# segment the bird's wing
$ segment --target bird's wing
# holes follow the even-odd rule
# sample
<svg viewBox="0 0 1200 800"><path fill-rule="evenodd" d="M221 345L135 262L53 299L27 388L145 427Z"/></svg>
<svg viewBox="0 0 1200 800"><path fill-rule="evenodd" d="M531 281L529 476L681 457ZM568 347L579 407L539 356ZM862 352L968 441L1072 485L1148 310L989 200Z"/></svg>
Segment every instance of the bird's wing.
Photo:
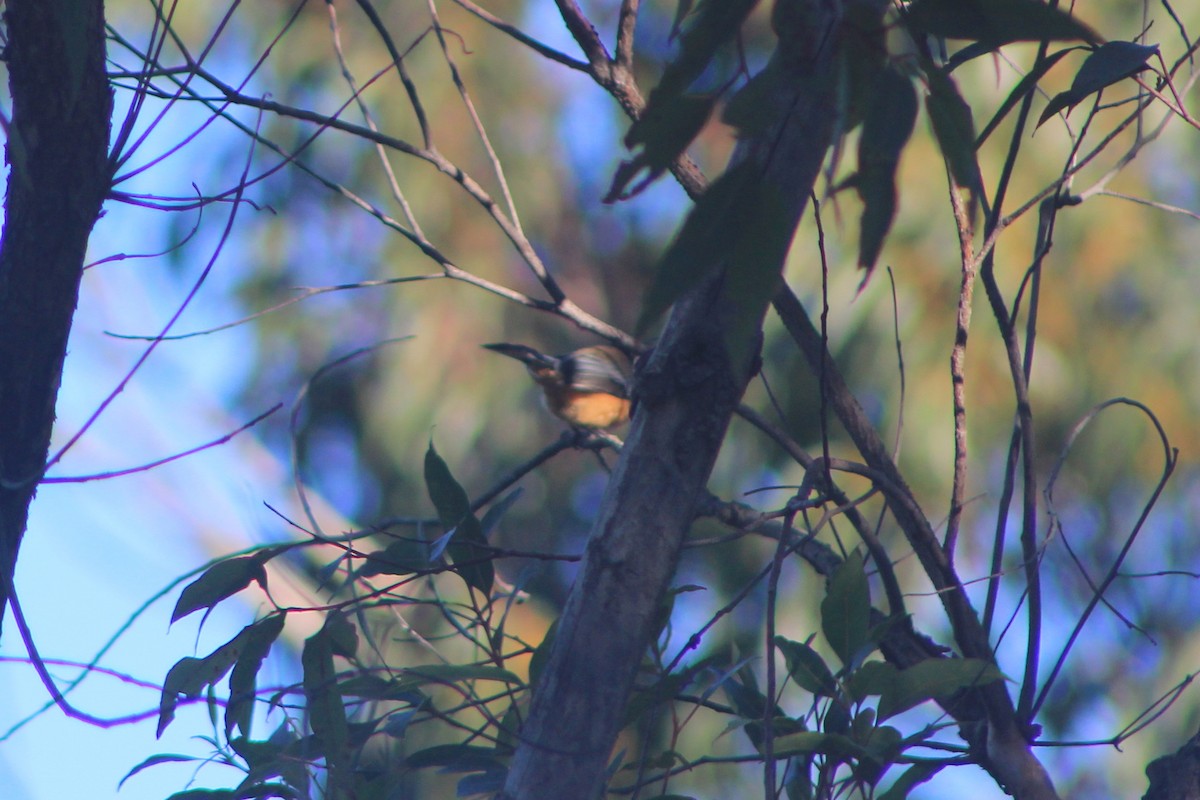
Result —
<svg viewBox="0 0 1200 800"><path fill-rule="evenodd" d="M564 376L566 382L572 389L583 392L602 392L625 398L629 397L630 389L630 367L628 359L619 350L605 346L597 346L578 351L570 357L561 359L565 372L569 369L571 374Z"/></svg>

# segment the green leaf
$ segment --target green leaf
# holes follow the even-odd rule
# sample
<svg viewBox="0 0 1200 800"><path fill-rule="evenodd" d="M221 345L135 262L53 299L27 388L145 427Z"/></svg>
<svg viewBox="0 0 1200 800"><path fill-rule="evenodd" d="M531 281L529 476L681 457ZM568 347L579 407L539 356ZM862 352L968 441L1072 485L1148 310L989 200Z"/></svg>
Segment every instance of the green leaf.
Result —
<svg viewBox="0 0 1200 800"><path fill-rule="evenodd" d="M191 699L199 697L206 687L211 687L225 675L237 660L243 649L247 633L253 626L248 626L235 637L203 658L185 657L172 666L164 680L156 735L160 736L172 719L180 697Z"/></svg>
<svg viewBox="0 0 1200 800"><path fill-rule="evenodd" d="M628 148L642 146L642 150L635 158L620 165L605 201L610 202L637 194L663 173L681 155L705 124L717 99L717 93L689 92L690 86L706 69L721 46L734 40L758 0L724 0L703 3L691 17L680 39L679 54L666 67L658 84L651 92L641 118L634 122L624 141ZM631 189L626 188L643 169L648 175ZM679 20L687 14L681 7Z"/></svg>
<svg viewBox="0 0 1200 800"><path fill-rule="evenodd" d="M426 453L424 463L424 478L428 494L435 508L443 530L449 531L457 527L463 519L472 513L466 492L453 476L447 464L438 454L431 440Z"/></svg>
<svg viewBox="0 0 1200 800"><path fill-rule="evenodd" d="M926 106L938 145L957 184L977 194L982 188L982 179L976 159L974 125L971 110L959 93L953 79L940 68L932 67L926 71L930 92L926 99Z"/></svg>
<svg viewBox="0 0 1200 800"><path fill-rule="evenodd" d="M172 794L167 800L239 800L236 793L232 790L223 789L219 790L198 789L194 789Z"/></svg>
<svg viewBox="0 0 1200 800"><path fill-rule="evenodd" d="M745 160L723 173L699 199L660 261L654 281L645 299L637 330L643 332L676 301L716 269L725 267L726 290L732 314L725 341L732 365L748 364L768 302L778 288L783 265L794 231L785 204L771 182L763 180L756 165Z"/></svg>
<svg viewBox="0 0 1200 800"><path fill-rule="evenodd" d="M449 468L430 442L424 461L424 475L428 494L435 507L442 527L448 533L453 531L453 536L447 549L455 566L455 570L469 586L479 590L485 597L489 596L494 582L494 569L490 559L491 551L483 534L481 525L471 510L467 493L454 478Z"/></svg>
<svg viewBox="0 0 1200 800"><path fill-rule="evenodd" d="M850 734L852 720L849 710L840 698L836 698L827 705L822 727L825 733L834 734Z"/></svg>
<svg viewBox="0 0 1200 800"><path fill-rule="evenodd" d="M523 708L522 701L514 701L502 718L497 732L496 741L497 748L505 752L510 752L515 749L519 741L518 733L525 715ZM525 694L524 699L529 697Z"/></svg>
<svg viewBox="0 0 1200 800"><path fill-rule="evenodd" d="M776 741L784 736L788 736L796 733L805 732L807 728L803 721L780 715L772 718L770 722ZM765 727L762 719L746 721L742 726L748 738L757 751L762 754L765 742ZM740 724L731 723L728 729L732 729Z"/></svg>
<svg viewBox="0 0 1200 800"><path fill-rule="evenodd" d="M630 697L625 716L625 727L639 719L647 712L673 699L695 680L696 676L711 666L716 658L709 657L689 666L682 670L662 676L652 685L643 690L635 690Z"/></svg>
<svg viewBox="0 0 1200 800"><path fill-rule="evenodd" d="M1044 41L1077 40L1095 42L1100 39L1093 30L1064 11L1054 8L1039 0L913 0L904 16L905 22L915 33L950 39L962 39L983 41L995 47L1018 41Z"/></svg>
<svg viewBox="0 0 1200 800"><path fill-rule="evenodd" d="M398 538L388 544L386 548L368 554L365 563L358 571L358 575L365 578L381 574L402 576L412 574L430 568L427 543L411 538Z"/></svg>
<svg viewBox="0 0 1200 800"><path fill-rule="evenodd" d="M737 37L746 18L757 4L757 0L712 0L701 4L695 11L680 38L679 54L665 69L656 90L665 98L685 91L692 83L708 67L719 48Z"/></svg>
<svg viewBox="0 0 1200 800"><path fill-rule="evenodd" d="M356 628L346 615L340 612L334 611L327 614L323 627L324 632L328 638L332 654L346 658L353 658L357 651L358 641Z"/></svg>
<svg viewBox="0 0 1200 800"><path fill-rule="evenodd" d="M731 251L729 230L737 230L734 220L746 194L757 178L748 162L743 162L719 176L694 205L676 236L662 256L656 270L654 282L646 294L637 329L642 334L678 299L698 284L721 264L720 254Z"/></svg>
<svg viewBox="0 0 1200 800"><path fill-rule="evenodd" d="M237 789L239 798L260 797L307 797L308 777L307 766L321 756L311 750L305 750L302 740L286 728L286 721L272 735L268 741L254 741L240 736L229 739L230 747L247 762L248 772ZM287 786L265 783L277 777L283 779ZM279 795L262 793L267 786L275 787Z"/></svg>
<svg viewBox="0 0 1200 800"><path fill-rule="evenodd" d="M421 686L428 684L430 680L419 676L412 678L384 678L378 675L359 673L338 682L338 693L344 697L354 697L371 700L385 700L419 706L428 701L428 697L419 690Z"/></svg>
<svg viewBox="0 0 1200 800"><path fill-rule="evenodd" d="M940 771L944 765L934 762L922 762L909 767L892 785L887 791L878 796L878 800L905 800L915 787L927 781Z"/></svg>
<svg viewBox="0 0 1200 800"><path fill-rule="evenodd" d="M786 78L777 62L770 61L731 97L722 113L722 121L737 129L741 136L762 132L781 120L786 113L786 106L775 101L776 94L789 88Z"/></svg>
<svg viewBox="0 0 1200 800"><path fill-rule="evenodd" d="M774 742L774 758L782 758L797 755L818 753L843 759L863 757L865 750L846 735L809 731L804 731L777 738Z"/></svg>
<svg viewBox="0 0 1200 800"><path fill-rule="evenodd" d="M929 700L948 696L959 690L1005 679L995 664L979 659L931 658L896 673L892 687L881 695L878 707L879 720L884 720Z"/></svg>
<svg viewBox="0 0 1200 800"><path fill-rule="evenodd" d="M850 669L868 653L860 652L868 641L870 606L870 597L863 557L860 551L853 551L831 576L825 597L821 605L822 630L827 640L846 668Z"/></svg>
<svg viewBox="0 0 1200 800"><path fill-rule="evenodd" d="M854 184L864 205L860 227L859 266L866 270L864 284L876 263L895 214L896 204L896 189L895 178L900 156L913 131L918 109L916 93L909 78L892 69L883 69L876 77L872 103L868 107L858 145L858 173Z"/></svg>
<svg viewBox="0 0 1200 800"><path fill-rule="evenodd" d="M558 619L555 619L550 625L540 644L536 648L531 657L529 667L529 684L535 688L548 661L552 645L557 632Z"/></svg>
<svg viewBox="0 0 1200 800"><path fill-rule="evenodd" d="M337 673L333 662L334 648L330 634L325 626L319 631L307 639L302 652L303 686L310 726L323 745L328 760L332 763L339 763L343 758L349 734L345 708L337 688Z"/></svg>
<svg viewBox="0 0 1200 800"><path fill-rule="evenodd" d="M120 789L127 780L142 771L152 766L165 763L195 762L201 760L197 757L177 754L158 754L148 758L141 762L126 773L119 782L118 789Z"/></svg>
<svg viewBox="0 0 1200 800"><path fill-rule="evenodd" d="M789 673L793 680L802 688L817 696L832 697L837 687L832 673L819 654L807 644L790 640L780 636L775 636L775 643L785 657Z"/></svg>
<svg viewBox="0 0 1200 800"><path fill-rule="evenodd" d="M850 699L854 702L860 702L870 696L880 696L887 692L893 691L898 670L894 665L880 661L870 661L863 664L849 675L846 681L846 685Z"/></svg>
<svg viewBox="0 0 1200 800"><path fill-rule="evenodd" d="M890 726L880 726L864 725L861 731L855 726L854 740L864 748L864 755L858 761L853 771L857 779L871 785L875 785L900 753L903 737L899 730Z"/></svg>
<svg viewBox="0 0 1200 800"><path fill-rule="evenodd" d="M1091 95L1099 92L1106 87L1145 70L1147 62L1158 52L1158 45L1143 45L1126 41L1114 41L1105 43L1093 51L1081 66L1069 90L1060 93L1051 99L1039 118L1038 125L1064 109L1071 108Z"/></svg>
<svg viewBox="0 0 1200 800"><path fill-rule="evenodd" d="M753 672L747 663L737 671L737 677L731 676L723 683L723 688L738 715L747 719L763 719L767 701L759 689ZM783 713L777 706L776 710L778 714Z"/></svg>
<svg viewBox="0 0 1200 800"><path fill-rule="evenodd" d="M235 726L245 738L250 736L252 712L256 697L257 675L262 663L274 642L283 630L286 612L280 612L269 616L255 623L244 631L242 651L230 674L229 699L225 712L225 733L228 739Z"/></svg>
<svg viewBox="0 0 1200 800"><path fill-rule="evenodd" d="M405 674L423 677L441 683L452 683L462 681L485 680L496 681L517 686L524 686L522 679L513 673L500 667L485 665L429 664L404 669Z"/></svg>
<svg viewBox="0 0 1200 800"><path fill-rule="evenodd" d="M665 172L687 148L708 121L717 98L712 94L666 94L659 88L654 90L642 116L634 122L624 140L630 150L642 146L639 153L618 167L604 202L609 203L635 196ZM644 169L647 174L630 188L630 184Z"/></svg>
<svg viewBox="0 0 1200 800"><path fill-rule="evenodd" d="M263 564L276 552L272 550L229 559L216 563L183 590L171 615L172 623L201 608L209 609L219 602L242 590L255 581L266 590L266 574Z"/></svg>
<svg viewBox="0 0 1200 800"><path fill-rule="evenodd" d="M1032 70L1023 77L1009 94L975 141L976 151L980 147L999 125L1011 110L1030 92L1034 90L1038 81L1056 64L1066 55L1079 48L1071 47L1056 52L1037 62Z"/></svg>
<svg viewBox="0 0 1200 800"><path fill-rule="evenodd" d="M670 31L670 37L672 38L679 34L682 25L684 21L690 13L694 4L694 0L678 0L675 14Z"/></svg>
<svg viewBox="0 0 1200 800"><path fill-rule="evenodd" d="M433 746L413 753L405 757L405 765L411 768L422 768L436 766L453 768L464 771L483 769L492 766L502 766L503 762L497 758L498 753L496 748L461 744L445 744Z"/></svg>
<svg viewBox="0 0 1200 800"><path fill-rule="evenodd" d="M787 211L787 206L774 183L760 178L752 182L741 201L740 218L735 224L732 250L726 264L725 286L732 314L725 332L725 343L731 364L737 369L750 366L760 344L763 319L772 297L776 294L782 281L782 269L796 229Z"/></svg>

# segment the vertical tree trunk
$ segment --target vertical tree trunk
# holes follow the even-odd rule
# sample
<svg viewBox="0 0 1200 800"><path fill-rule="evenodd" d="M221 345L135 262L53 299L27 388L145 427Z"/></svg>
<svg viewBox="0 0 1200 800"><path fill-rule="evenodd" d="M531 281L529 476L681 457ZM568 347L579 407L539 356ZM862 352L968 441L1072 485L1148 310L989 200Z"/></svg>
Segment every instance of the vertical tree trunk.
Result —
<svg viewBox="0 0 1200 800"><path fill-rule="evenodd" d="M717 275L678 301L661 338L636 384L640 404L618 466L612 475L577 578L560 621L546 667L536 688L502 798L595 798L602 785L613 744L622 724L636 670L649 645L684 534L688 530L732 414L750 376L747 363L732 363L726 345L732 325L746 325L753 313L764 314L770 290L764 294L762 308L732 310L736 291L730 264L696 265L698 270ZM777 223L795 229L832 140L836 109L834 70L839 42L840 0L812 0L793 4L805 18L795 37L783 34L773 60L783 75L767 115L782 121L740 139L729 166L748 167L779 205Z"/></svg>
<svg viewBox="0 0 1200 800"><path fill-rule="evenodd" d="M105 38L102 0L8 0L5 15L9 43L6 52L12 100L12 118L7 131L6 159L10 168L3 239L0 243L0 571L0 623L8 603L16 560L31 503L47 457L56 399L89 236L111 183L107 152L113 98L105 75Z"/></svg>

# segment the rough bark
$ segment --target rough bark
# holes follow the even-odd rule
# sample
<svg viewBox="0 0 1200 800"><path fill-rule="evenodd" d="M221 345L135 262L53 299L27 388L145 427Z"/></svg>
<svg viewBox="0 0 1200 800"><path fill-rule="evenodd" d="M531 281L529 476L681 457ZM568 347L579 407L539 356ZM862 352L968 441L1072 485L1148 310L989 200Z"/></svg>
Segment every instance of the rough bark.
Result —
<svg viewBox="0 0 1200 800"><path fill-rule="evenodd" d="M106 75L103 0L8 0L5 15L9 43L6 53L12 100L12 118L7 131L6 160L10 167L3 239L0 243L0 571L0 622L7 606L19 547L26 527L29 506L46 464L57 394L89 236L111 184L107 150L113 100Z"/></svg>
<svg viewBox="0 0 1200 800"><path fill-rule="evenodd" d="M732 365L725 344L731 322L730 291L722 263L709 271L716 275L677 303L660 340L637 382L641 403L594 526L581 570L560 620L549 658L533 696L502 798L593 798L601 790L613 743L621 728L636 669L647 649L684 535L692 520L729 421L750 374L748 364ZM842 4L836 0L807 3L809 24L800 37L783 40L773 59L790 77L776 99L782 122L740 140L730 165L749 163L783 205L781 221L795 225L803 211L831 141L836 111L834 69Z"/></svg>
<svg viewBox="0 0 1200 800"><path fill-rule="evenodd" d="M1149 780L1149 787L1142 800L1200 800L1200 733L1197 733L1175 753L1155 760L1147 766L1146 773Z"/></svg>

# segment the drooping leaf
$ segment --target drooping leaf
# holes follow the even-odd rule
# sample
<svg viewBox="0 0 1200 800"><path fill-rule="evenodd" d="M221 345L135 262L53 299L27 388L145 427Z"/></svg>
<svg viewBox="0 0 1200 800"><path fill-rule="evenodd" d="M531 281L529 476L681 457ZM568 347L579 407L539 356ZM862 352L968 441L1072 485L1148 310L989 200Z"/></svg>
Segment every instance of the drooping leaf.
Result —
<svg viewBox="0 0 1200 800"><path fill-rule="evenodd" d="M878 706L878 715L881 721L926 701L947 696L961 689L1005 679L995 664L979 659L941 659L931 658L896 673L891 689L882 693Z"/></svg>
<svg viewBox="0 0 1200 800"><path fill-rule="evenodd" d="M804 731L777 738L774 742L774 757L779 758L812 753L818 753L843 759L862 757L866 751L849 737L843 734L836 734L814 731Z"/></svg>
<svg viewBox="0 0 1200 800"><path fill-rule="evenodd" d="M220 561L205 571L200 577L184 588L171 615L172 623L201 608L207 609L256 582L265 589L267 581L264 562L276 552L272 550L250 555L242 556Z"/></svg>
<svg viewBox="0 0 1200 800"><path fill-rule="evenodd" d="M555 619L548 628L541 643L536 647L531 657L529 665L529 685L535 688L547 663L557 630L559 620Z"/></svg>
<svg viewBox="0 0 1200 800"><path fill-rule="evenodd" d="M333 654L347 658L351 658L356 654L358 643L357 630L346 614L334 611L327 615L323 626L323 630L327 637Z"/></svg>
<svg viewBox="0 0 1200 800"><path fill-rule="evenodd" d="M699 4L684 27L680 40L680 52L665 69L656 89L662 89L671 94L686 90L709 65L719 48L737 37L745 20L757 4L757 0L712 0Z"/></svg>
<svg viewBox="0 0 1200 800"><path fill-rule="evenodd" d="M899 670L891 664L880 661L868 661L852 672L848 677L845 683L850 699L855 702L860 702L870 696L879 696L894 690L894 684Z"/></svg>
<svg viewBox="0 0 1200 800"><path fill-rule="evenodd" d="M338 681L338 692L344 697L355 697L370 700L386 700L418 706L429 700L419 688L431 681L420 677L385 678L378 675L359 673Z"/></svg>
<svg viewBox="0 0 1200 800"><path fill-rule="evenodd" d="M277 796L308 798L308 760L319 758L320 754L304 748L304 741L287 728L286 721L265 741L250 740L244 737L234 737L229 740L230 747L247 762L248 772L237 790L240 797L260 796L252 793L259 791L266 781L280 777L290 788L283 791ZM263 794L267 797L276 795Z"/></svg>
<svg viewBox="0 0 1200 800"><path fill-rule="evenodd" d="M670 701L695 681L698 675L708 669L713 663L716 657L710 657L701 660L679 671L661 676L654 684L643 690L634 690L626 709L625 724L627 726L638 720L648 711Z"/></svg>
<svg viewBox="0 0 1200 800"><path fill-rule="evenodd" d="M942 69L931 65L926 72L930 92L926 99L926 106L938 145L957 184L974 193L978 193L982 188L982 178L976 159L974 125L971 110L960 94L954 82Z"/></svg>
<svg viewBox="0 0 1200 800"><path fill-rule="evenodd" d="M857 779L871 785L875 785L900 752L903 736L896 728L889 726L864 725L862 729L854 728L853 739L864 748L864 756L856 763L853 773Z"/></svg>
<svg viewBox="0 0 1200 800"><path fill-rule="evenodd" d="M926 782L942 769L943 765L936 762L922 762L909 767L892 785L889 789L879 796L879 800L906 800L911 790L922 783Z"/></svg>
<svg viewBox="0 0 1200 800"><path fill-rule="evenodd" d="M1058 51L1037 62L1031 71L1024 76L1013 89L977 138L975 144L977 150L995 130L1011 110L1028 94L1034 90L1038 81L1056 64L1067 54L1079 48L1069 47Z"/></svg>
<svg viewBox="0 0 1200 800"><path fill-rule="evenodd" d="M455 566L455 570L469 586L479 590L485 597L489 596L494 582L494 569L490 559L491 552L478 519L472 511L466 492L454 478L448 466L430 442L424 461L424 474L427 491L434 505L443 529L448 532L453 531L447 550Z"/></svg>
<svg viewBox="0 0 1200 800"><path fill-rule="evenodd" d="M648 712L671 700L687 686L695 676L684 671L663 676L646 690L635 690L631 695L624 715L622 727L627 727L640 719Z"/></svg>
<svg viewBox="0 0 1200 800"><path fill-rule="evenodd" d="M747 364L756 342L762 317L779 284L783 264L794 231L787 214L785 203L771 183L763 180L752 163L745 161L733 167L716 180L696 204L659 263L654 283L646 296L638 327L642 333L679 298L719 267L726 267L726 289L731 311L730 323L726 328L726 345L732 365Z"/></svg>
<svg viewBox="0 0 1200 800"><path fill-rule="evenodd" d="M495 748L475 745L455 744L444 744L429 747L408 755L405 759L406 766L413 768L437 767L448 767L463 771L472 771L492 766L499 766L503 763L496 758L498 754Z"/></svg>
<svg viewBox="0 0 1200 800"><path fill-rule="evenodd" d="M711 115L717 96L713 94L664 94L662 89L655 89L652 94L642 116L633 123L625 138L625 144L629 149L642 148L633 158L620 164L603 202L610 203L635 196L665 172L677 160L699 133ZM631 186L631 182L644 170L646 174L641 180Z"/></svg>
<svg viewBox="0 0 1200 800"><path fill-rule="evenodd" d="M951 39L963 39L986 42L994 47L1017 41L1053 41L1076 40L1095 42L1100 39L1092 29L1063 10L1051 7L1041 0L914 0L904 15L905 22L915 33Z"/></svg>
<svg viewBox="0 0 1200 800"><path fill-rule="evenodd" d="M169 763L193 762L203 760L197 757L177 754L158 754L148 758L141 762L126 773L121 779L118 784L119 790L127 780L142 771L148 768L160 764Z"/></svg>
<svg viewBox="0 0 1200 800"><path fill-rule="evenodd" d="M675 14L672 23L670 34L672 38L679 34L684 21L690 13L694 4L694 0L678 0Z"/></svg>
<svg viewBox="0 0 1200 800"><path fill-rule="evenodd" d="M435 508L442 528L447 531L457 527L463 518L471 514L469 499L465 491L453 476L448 466L437 452L431 440L426 453L424 463L424 476L427 492Z"/></svg>
<svg viewBox="0 0 1200 800"><path fill-rule="evenodd" d="M858 145L858 170L855 186L863 204L859 245L859 266L865 270L864 283L871 274L893 221L896 207L896 172L901 154L913 131L918 109L916 93L909 78L890 68L880 71L876 78L873 101L868 107Z"/></svg>
<svg viewBox="0 0 1200 800"><path fill-rule="evenodd" d="M274 642L283 630L286 611L265 617L246 629L242 650L231 672L229 685L230 689L229 699L225 712L225 732L228 739L235 725L244 737L250 737L252 713L256 695L257 676L262 663Z"/></svg>
<svg viewBox="0 0 1200 800"><path fill-rule="evenodd" d="M701 282L721 262L713 254L731 251L729 230L734 230L739 208L756 177L748 162L733 167L717 178L690 211L680 230L663 255L657 267L654 282L646 295L637 328L642 334L679 298Z"/></svg>
<svg viewBox="0 0 1200 800"><path fill-rule="evenodd" d="M164 680L156 735L160 736L171 721L180 698L194 699L200 697L206 687L210 689L233 667L244 648L244 643L253 625L247 627L232 639L203 658L185 657L172 666ZM210 699L211 713L215 713L215 695Z"/></svg>
<svg viewBox="0 0 1200 800"><path fill-rule="evenodd" d="M634 123L626 137L626 145L632 149L640 145L643 149L635 158L619 166L605 202L626 198L642 190L665 171L682 154L708 118L717 98L716 93L691 91L690 87L709 65L720 47L734 40L758 0L723 0L703 3L689 16L681 36L678 55L667 65L658 84L651 92L641 118ZM648 175L631 189L626 189L643 169Z"/></svg>
<svg viewBox="0 0 1200 800"><path fill-rule="evenodd" d="M794 233L794 223L789 217L787 205L774 182L766 180L754 181L744 198L745 205L733 231L732 250L728 260L725 283L730 308L733 312L725 329L725 343L731 364L738 368L751 363L760 344L763 318L782 281L782 271Z"/></svg>
<svg viewBox="0 0 1200 800"><path fill-rule="evenodd" d="M358 576L365 578L381 574L402 576L415 573L430 567L430 555L427 543L414 539L405 537L396 539L389 543L386 548L368 554L365 562L358 572Z"/></svg>
<svg viewBox="0 0 1200 800"><path fill-rule="evenodd" d="M388 716L383 728L383 732L388 736L399 739L404 738L408 727L415 718L418 712L415 708L403 711L393 713Z"/></svg>
<svg viewBox="0 0 1200 800"><path fill-rule="evenodd" d="M503 668L489 665L453 664L428 664L404 669L405 674L423 677L435 682L448 683L481 680L496 681L522 687L525 683L517 675Z"/></svg>
<svg viewBox="0 0 1200 800"><path fill-rule="evenodd" d="M787 79L776 61L771 61L757 73L730 98L722 113L722 121L738 130L739 135L744 136L762 132L779 121L786 112L786 106L775 101L777 94L787 88Z"/></svg>
<svg viewBox="0 0 1200 800"><path fill-rule="evenodd" d="M784 655L790 676L800 687L815 695L828 697L833 695L837 687L832 672L818 653L805 643L793 641L781 636L775 636L775 644Z"/></svg>
<svg viewBox="0 0 1200 800"><path fill-rule="evenodd" d="M334 648L330 633L323 628L306 640L301 657L303 676L302 682L306 701L309 723L313 732L321 741L328 760L332 763L342 761L349 734L345 708L340 694L337 690L337 674L333 660Z"/></svg>
<svg viewBox="0 0 1200 800"><path fill-rule="evenodd" d="M827 705L822 727L824 732L832 734L849 734L851 729L851 718L850 711L840 698L836 698Z"/></svg>
<svg viewBox="0 0 1200 800"><path fill-rule="evenodd" d="M1158 45L1143 45L1126 41L1112 41L1104 44L1094 50L1082 64L1072 83L1071 88L1057 95L1049 102L1039 118L1038 126L1064 109L1068 109L1109 86L1146 69L1147 62L1158 52Z"/></svg>
<svg viewBox="0 0 1200 800"><path fill-rule="evenodd" d="M830 577L825 597L821 604L822 632L846 668L852 669L858 660L865 656L864 646L868 641L870 606L870 597L863 556L860 551L853 551Z"/></svg>
<svg viewBox="0 0 1200 800"><path fill-rule="evenodd" d="M747 663L738 669L736 677L729 677L723 685L726 694L729 698L739 716L749 719L762 719L766 708L767 700L759 688L754 672ZM783 715L782 709L776 706L776 716Z"/></svg>

